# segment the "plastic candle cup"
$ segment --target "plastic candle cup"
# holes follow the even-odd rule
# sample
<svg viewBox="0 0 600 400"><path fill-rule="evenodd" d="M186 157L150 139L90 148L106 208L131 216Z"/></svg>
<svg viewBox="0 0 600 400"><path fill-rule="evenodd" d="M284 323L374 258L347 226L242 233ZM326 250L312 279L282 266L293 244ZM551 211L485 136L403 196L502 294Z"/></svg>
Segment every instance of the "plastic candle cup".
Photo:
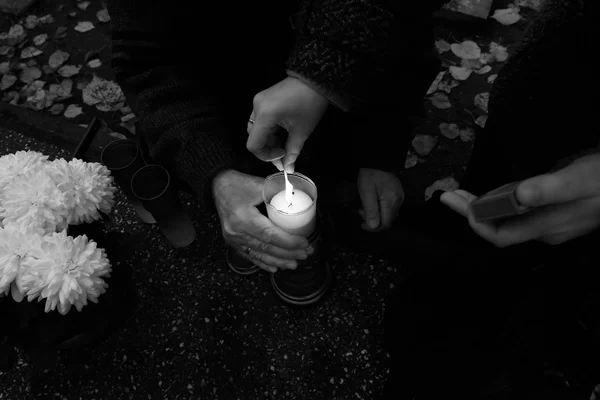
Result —
<svg viewBox="0 0 600 400"><path fill-rule="evenodd" d="M283 171L266 177L263 192L263 199L265 203L268 216L272 223L288 233L307 237L314 231L316 224L316 216L317 188L313 181L307 177L299 173L289 174L288 179L292 186L291 205L288 200L290 199L289 192L286 200L286 186L285 177Z"/></svg>

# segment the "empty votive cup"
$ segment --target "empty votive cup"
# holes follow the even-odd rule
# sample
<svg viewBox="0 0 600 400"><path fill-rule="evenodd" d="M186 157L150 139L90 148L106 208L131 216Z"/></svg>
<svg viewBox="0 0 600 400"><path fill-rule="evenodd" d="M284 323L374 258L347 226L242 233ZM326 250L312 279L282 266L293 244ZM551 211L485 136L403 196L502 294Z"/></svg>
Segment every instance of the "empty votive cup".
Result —
<svg viewBox="0 0 600 400"><path fill-rule="evenodd" d="M175 247L179 248L187 246L193 242L196 236L196 231L191 220L183 208L179 199L177 188L172 183L169 172L163 167L159 165L149 165L141 168L134 174L131 180L131 190L136 197L141 201L143 205L155 218L158 226L161 230L169 242Z"/></svg>

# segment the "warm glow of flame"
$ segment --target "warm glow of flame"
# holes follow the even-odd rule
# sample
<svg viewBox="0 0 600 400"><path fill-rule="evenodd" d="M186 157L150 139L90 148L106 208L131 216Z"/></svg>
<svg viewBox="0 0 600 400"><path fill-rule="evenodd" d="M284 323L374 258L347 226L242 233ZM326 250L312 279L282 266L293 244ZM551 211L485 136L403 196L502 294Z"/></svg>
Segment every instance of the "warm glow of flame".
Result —
<svg viewBox="0 0 600 400"><path fill-rule="evenodd" d="M290 207L292 206L293 192L293 186L289 181L287 172L284 169L285 185L285 199L287 203L288 203Z"/></svg>

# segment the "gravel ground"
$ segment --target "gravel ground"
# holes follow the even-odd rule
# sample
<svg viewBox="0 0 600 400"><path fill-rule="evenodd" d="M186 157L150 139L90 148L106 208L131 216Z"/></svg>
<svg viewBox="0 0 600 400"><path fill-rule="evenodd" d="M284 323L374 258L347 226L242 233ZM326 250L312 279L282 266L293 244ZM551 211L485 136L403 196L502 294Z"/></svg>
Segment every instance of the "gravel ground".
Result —
<svg viewBox="0 0 600 400"><path fill-rule="evenodd" d="M198 233L196 241L186 249L174 250L164 239L158 229L140 222L120 193L108 228L136 237L134 256L127 262L132 264L140 304L125 326L98 346L80 351L77 363L62 354L55 369L37 372L22 357L11 371L0 374L0 399L236 399L374 399L386 379L386 360L381 325L385 298L393 287L392 278L398 266L370 256L345 250L337 251L331 259L336 281L328 298L313 309L299 310L281 304L271 291L267 273L261 273L248 277L239 276L230 271L224 260L224 248L217 219L203 214L192 199L182 195ZM0 155L23 149L37 150L53 157L69 157L70 153L55 146L0 127Z"/></svg>

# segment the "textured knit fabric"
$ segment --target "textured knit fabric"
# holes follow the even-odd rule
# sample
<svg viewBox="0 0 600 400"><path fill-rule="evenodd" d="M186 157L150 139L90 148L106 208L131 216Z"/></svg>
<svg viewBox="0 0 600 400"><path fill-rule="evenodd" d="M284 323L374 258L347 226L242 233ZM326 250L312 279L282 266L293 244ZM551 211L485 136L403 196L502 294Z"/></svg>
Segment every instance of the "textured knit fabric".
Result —
<svg viewBox="0 0 600 400"><path fill-rule="evenodd" d="M423 75L418 84L400 89L399 78L420 71L413 61L423 50L421 42L406 39L405 30L416 27L422 30L428 14L443 1L433 0L400 8L392 1L341 0L299 1L272 1L230 4L226 2L205 2L191 10L189 3L133 0L112 0L107 3L113 22L113 66L117 79L139 120L139 128L154 160L164 165L199 194L208 196L211 180L220 171L231 168L252 172L254 161L245 148L247 119L251 112L253 95L291 74L308 83L325 95L339 108L352 111L358 122L348 131L323 133L342 141L356 142L357 154L347 156L348 162L359 159L363 166L396 171L402 166L408 143L405 139L401 148L385 145L386 141L396 142L398 136L407 135L409 128L403 116L415 110L407 103L420 104L418 92L424 91L431 77Z"/></svg>

